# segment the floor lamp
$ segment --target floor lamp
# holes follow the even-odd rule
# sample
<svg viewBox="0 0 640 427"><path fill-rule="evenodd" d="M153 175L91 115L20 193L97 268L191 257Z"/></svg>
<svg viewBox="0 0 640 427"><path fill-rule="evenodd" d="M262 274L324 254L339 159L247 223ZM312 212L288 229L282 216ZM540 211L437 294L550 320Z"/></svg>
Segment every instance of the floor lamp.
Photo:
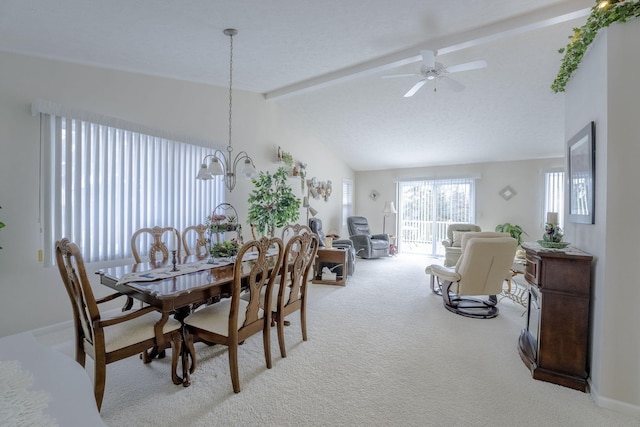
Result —
<svg viewBox="0 0 640 427"><path fill-rule="evenodd" d="M306 214L307 225L309 224L308 219L309 221L309 215L311 212L311 216L315 217L317 215L318 211L309 205L309 198L310 197L306 196L304 197L303 198L303 207L307 209L306 210L307 216Z"/></svg>
<svg viewBox="0 0 640 427"><path fill-rule="evenodd" d="M386 201L385 204L383 211L384 214L383 219L383 234L386 234L386 218L392 214L396 214L397 213L394 205L394 202L390 201Z"/></svg>

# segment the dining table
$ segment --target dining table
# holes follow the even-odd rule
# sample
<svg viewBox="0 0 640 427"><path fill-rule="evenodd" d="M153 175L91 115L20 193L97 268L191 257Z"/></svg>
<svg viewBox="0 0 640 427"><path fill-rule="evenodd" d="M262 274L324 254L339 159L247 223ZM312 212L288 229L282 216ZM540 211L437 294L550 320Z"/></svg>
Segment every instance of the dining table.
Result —
<svg viewBox="0 0 640 427"><path fill-rule="evenodd" d="M222 298L227 298L231 296L234 273L235 260L225 259L213 262L206 257L191 255L179 258L175 263L147 262L110 267L95 271L100 277L100 283L133 299L148 304L164 314L172 315L176 319L182 322L193 310L202 305L218 302ZM197 365L195 356L185 341L185 335L183 330L182 363L182 377L172 372L173 383L189 387L190 377ZM248 251L243 260L243 281L250 272L254 253ZM164 350L162 343L149 354L143 356L151 358L161 355ZM270 250L267 254L269 260L273 260L274 267L277 260L277 251ZM160 322L166 323L168 316L163 316Z"/></svg>

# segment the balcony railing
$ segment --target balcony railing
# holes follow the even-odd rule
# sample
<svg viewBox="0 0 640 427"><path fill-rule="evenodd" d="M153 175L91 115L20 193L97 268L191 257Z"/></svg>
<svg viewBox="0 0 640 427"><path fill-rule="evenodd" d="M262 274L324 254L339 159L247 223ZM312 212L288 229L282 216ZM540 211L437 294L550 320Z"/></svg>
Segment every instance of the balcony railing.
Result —
<svg viewBox="0 0 640 427"><path fill-rule="evenodd" d="M403 253L420 254L434 256L444 256L444 248L441 243L446 237L447 226L452 222L436 221L434 226L434 221L410 220L400 221L400 234L398 239L399 251Z"/></svg>

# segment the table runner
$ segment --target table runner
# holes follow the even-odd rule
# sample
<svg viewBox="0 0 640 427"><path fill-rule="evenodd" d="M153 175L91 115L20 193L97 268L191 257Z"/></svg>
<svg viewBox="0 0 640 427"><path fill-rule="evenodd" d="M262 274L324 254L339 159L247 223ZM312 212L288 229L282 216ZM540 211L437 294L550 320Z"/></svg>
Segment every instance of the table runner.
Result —
<svg viewBox="0 0 640 427"><path fill-rule="evenodd" d="M117 283L118 285L133 282L145 282L159 280L209 269L229 265L234 263L236 259L224 258L218 258L215 263L210 263L206 260L197 261L192 263L177 264L178 271L172 271L173 267L172 265L140 272L131 272L121 277ZM248 252L244 258L245 261L257 259L258 252ZM272 256L278 253L274 248L267 251L267 256Z"/></svg>

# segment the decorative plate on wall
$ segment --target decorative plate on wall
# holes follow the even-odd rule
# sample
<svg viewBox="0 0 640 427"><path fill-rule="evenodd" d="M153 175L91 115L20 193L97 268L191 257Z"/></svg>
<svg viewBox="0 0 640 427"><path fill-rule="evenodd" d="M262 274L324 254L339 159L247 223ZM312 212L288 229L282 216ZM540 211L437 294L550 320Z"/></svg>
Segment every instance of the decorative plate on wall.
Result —
<svg viewBox="0 0 640 427"><path fill-rule="evenodd" d="M500 196L504 198L505 200L509 200L510 199L517 194L513 188L509 186L506 186L499 192Z"/></svg>

